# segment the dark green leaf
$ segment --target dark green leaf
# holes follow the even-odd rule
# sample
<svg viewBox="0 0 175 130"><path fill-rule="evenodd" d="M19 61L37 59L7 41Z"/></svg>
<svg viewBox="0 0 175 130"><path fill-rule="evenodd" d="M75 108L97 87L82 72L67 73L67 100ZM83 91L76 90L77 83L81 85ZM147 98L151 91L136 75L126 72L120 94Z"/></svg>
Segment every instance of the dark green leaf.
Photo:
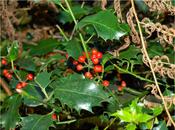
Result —
<svg viewBox="0 0 175 130"><path fill-rule="evenodd" d="M121 51L123 52L120 52L119 58L121 59L125 59L129 61L132 59L138 59L138 56L136 56L140 53L141 53L140 49L135 47L136 46L132 45L130 46L128 47L130 48L126 48L128 49Z"/></svg>
<svg viewBox="0 0 175 130"><path fill-rule="evenodd" d="M81 6L82 5L75 5L71 7L72 11L73 12L76 19L79 19L85 15L88 15L91 9L92 8L90 8L86 6L85 5L82 9ZM70 14L70 13L63 11L61 11L59 17L58 15L58 20L62 23L64 24L69 22L69 23L73 22L73 20Z"/></svg>
<svg viewBox="0 0 175 130"><path fill-rule="evenodd" d="M67 43L65 47L65 48L68 53L68 55L72 57L77 60L80 55L82 55L82 48L80 43L74 40L72 40L68 42Z"/></svg>
<svg viewBox="0 0 175 130"><path fill-rule="evenodd" d="M167 126L166 125L165 121L160 121L158 126L153 128L153 130L168 130Z"/></svg>
<svg viewBox="0 0 175 130"><path fill-rule="evenodd" d="M107 100L108 96L105 91L104 91L102 86L99 86L95 84L92 80L84 79L77 79L77 78L74 80L69 78L66 80L67 79L62 80L64 81L64 84L63 84L59 82L55 82L51 85L56 88L54 92L54 96L60 100L62 104L67 104L70 108L75 109L79 112L83 109L88 111L92 112L92 107L95 106L100 106L102 102Z"/></svg>
<svg viewBox="0 0 175 130"><path fill-rule="evenodd" d="M104 64L109 61L111 58L112 60L112 55L110 54L104 54L102 60L102 65L106 65Z"/></svg>
<svg viewBox="0 0 175 130"><path fill-rule="evenodd" d="M18 55L19 46L17 41L15 41L11 44L13 45L9 48L8 49L8 59L11 61L13 61L17 59Z"/></svg>
<svg viewBox="0 0 175 130"><path fill-rule="evenodd" d="M53 121L51 117L51 114L46 115L42 115L32 114L26 117L22 117L22 122L23 126L22 126L21 130L49 130L49 128L53 123Z"/></svg>
<svg viewBox="0 0 175 130"><path fill-rule="evenodd" d="M7 130L15 128L16 124L20 119L20 116L18 110L21 104L21 96L16 94L15 95L8 97L10 98L6 101L8 105L7 108L8 106L7 110L8 109L6 113L5 114L4 119L5 117L5 129Z"/></svg>
<svg viewBox="0 0 175 130"><path fill-rule="evenodd" d="M163 52L163 48L160 44L156 42L154 43L155 42L150 42L148 46L148 50L147 48L150 59L151 58L153 58L155 56L160 56L164 54Z"/></svg>
<svg viewBox="0 0 175 130"><path fill-rule="evenodd" d="M20 68L22 68L26 70L35 72L36 70L36 66L31 58L26 58L28 59L20 59L17 63L19 67L20 65Z"/></svg>
<svg viewBox="0 0 175 130"><path fill-rule="evenodd" d="M98 35L99 36L105 40L109 39L111 40L115 39L119 40L119 38L123 36L129 32L129 26L127 24L123 24L119 23L117 18L111 11L107 10L103 11L101 11L96 14L89 16L88 16L84 18L78 23L77 28L83 28L85 26L90 25L94 27Z"/></svg>
<svg viewBox="0 0 175 130"><path fill-rule="evenodd" d="M30 46L30 54L32 55L36 55L41 56L39 55L44 55L52 51L53 51L53 49L57 47L59 44L59 42L55 39L45 39L40 41L39 41L37 46Z"/></svg>
<svg viewBox="0 0 175 130"><path fill-rule="evenodd" d="M50 79L51 75L51 73L46 72L42 72L38 74L37 75L35 79L36 82L40 87L45 88L48 86L51 81Z"/></svg>
<svg viewBox="0 0 175 130"><path fill-rule="evenodd" d="M23 91L25 91L25 93L23 97L24 99L24 104L28 105L29 106L35 107L36 106L42 105L42 102L41 101L43 100L43 96L41 95L43 95L39 88L35 87L37 86L31 85L27 85L24 89L23 87Z"/></svg>

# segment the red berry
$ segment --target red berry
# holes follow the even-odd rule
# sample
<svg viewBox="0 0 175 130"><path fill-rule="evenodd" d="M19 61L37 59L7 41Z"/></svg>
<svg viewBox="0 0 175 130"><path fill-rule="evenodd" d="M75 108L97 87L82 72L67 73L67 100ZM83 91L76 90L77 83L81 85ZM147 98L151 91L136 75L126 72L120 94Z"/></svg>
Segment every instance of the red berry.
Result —
<svg viewBox="0 0 175 130"><path fill-rule="evenodd" d="M94 71L98 73L102 72L102 66L100 65L95 65L94 67Z"/></svg>
<svg viewBox="0 0 175 130"><path fill-rule="evenodd" d="M91 57L91 59L97 58L97 55L93 54Z"/></svg>
<svg viewBox="0 0 175 130"><path fill-rule="evenodd" d="M102 82L103 86L108 87L110 83L108 82L110 81L105 80Z"/></svg>
<svg viewBox="0 0 175 130"><path fill-rule="evenodd" d="M96 55L97 58L101 59L103 55L101 52L98 52Z"/></svg>
<svg viewBox="0 0 175 130"><path fill-rule="evenodd" d="M124 81L122 81L121 84L122 87L126 87L126 82Z"/></svg>
<svg viewBox="0 0 175 130"><path fill-rule="evenodd" d="M79 56L78 60L80 63L84 63L86 59L86 57L84 56Z"/></svg>
<svg viewBox="0 0 175 130"><path fill-rule="evenodd" d="M1 61L2 65L7 65L7 63L6 59L2 59Z"/></svg>
<svg viewBox="0 0 175 130"><path fill-rule="evenodd" d="M28 86L27 85L27 83L25 82L21 82L22 87Z"/></svg>
<svg viewBox="0 0 175 130"><path fill-rule="evenodd" d="M94 48L92 50L92 55L96 55L98 52L98 50Z"/></svg>
<svg viewBox="0 0 175 130"><path fill-rule="evenodd" d="M122 91L123 89L123 87L122 86L118 86L118 91Z"/></svg>
<svg viewBox="0 0 175 130"><path fill-rule="evenodd" d="M74 60L73 63L73 65L77 65L78 63L78 61Z"/></svg>
<svg viewBox="0 0 175 130"><path fill-rule="evenodd" d="M54 114L52 114L52 118L53 120L57 120L57 116L54 112Z"/></svg>
<svg viewBox="0 0 175 130"><path fill-rule="evenodd" d="M8 72L8 70L6 69L3 70L3 75L6 75Z"/></svg>
<svg viewBox="0 0 175 130"><path fill-rule="evenodd" d="M92 79L92 74L90 72L86 72L85 75L86 78Z"/></svg>
<svg viewBox="0 0 175 130"><path fill-rule="evenodd" d="M6 73L5 76L6 78L10 80L11 78L12 80L12 75L10 73Z"/></svg>
<svg viewBox="0 0 175 130"><path fill-rule="evenodd" d="M34 77L33 74L28 74L27 76L27 80L33 80Z"/></svg>
<svg viewBox="0 0 175 130"><path fill-rule="evenodd" d="M93 58L91 59L93 63L94 64L98 64L99 63L99 59L97 58Z"/></svg>
<svg viewBox="0 0 175 130"><path fill-rule="evenodd" d="M21 83L19 83L16 85L16 89L22 89L23 87Z"/></svg>
<svg viewBox="0 0 175 130"><path fill-rule="evenodd" d="M66 59L70 58L69 57L68 52L66 55Z"/></svg>
<svg viewBox="0 0 175 130"><path fill-rule="evenodd" d="M76 67L77 70L80 71L84 68L83 67L81 64L78 64Z"/></svg>

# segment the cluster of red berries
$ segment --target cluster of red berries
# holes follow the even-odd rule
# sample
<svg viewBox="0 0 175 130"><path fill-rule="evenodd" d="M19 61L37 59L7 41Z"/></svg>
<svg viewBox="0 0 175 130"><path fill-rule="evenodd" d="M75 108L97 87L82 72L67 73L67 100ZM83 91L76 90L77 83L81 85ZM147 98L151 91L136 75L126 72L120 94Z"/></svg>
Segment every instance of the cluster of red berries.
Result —
<svg viewBox="0 0 175 130"><path fill-rule="evenodd" d="M20 93L22 88L23 88L28 85L27 84L26 82L27 80L32 81L34 77L33 74L29 74L26 76L26 81L23 81L17 84L16 87L16 91ZM9 70L5 69L3 70L3 74L7 79L11 80L13 75L12 74L13 72ZM2 59L1 62L2 65L7 65L8 64L6 59Z"/></svg>
<svg viewBox="0 0 175 130"><path fill-rule="evenodd" d="M75 64L77 71L81 71L88 66L86 66L87 64L92 68L92 72L87 71L87 72L84 73L84 76L87 78L91 79L93 78L93 74L96 73L101 73L103 71L103 67L100 63L101 58L102 60L103 55L102 53L97 50L98 49L93 48L91 52L88 52L88 54L91 60L90 63L85 62L88 60L86 60L87 58L85 53L82 54L84 55L79 56L78 61L74 60L73 63L74 66ZM107 86L105 87L109 86L109 81L105 80L103 81L102 82L103 86Z"/></svg>
<svg viewBox="0 0 175 130"><path fill-rule="evenodd" d="M16 91L19 93L21 93L21 89L27 86L27 83L24 81L20 82L16 85ZM26 80L32 81L34 77L33 74L29 74L26 76Z"/></svg>

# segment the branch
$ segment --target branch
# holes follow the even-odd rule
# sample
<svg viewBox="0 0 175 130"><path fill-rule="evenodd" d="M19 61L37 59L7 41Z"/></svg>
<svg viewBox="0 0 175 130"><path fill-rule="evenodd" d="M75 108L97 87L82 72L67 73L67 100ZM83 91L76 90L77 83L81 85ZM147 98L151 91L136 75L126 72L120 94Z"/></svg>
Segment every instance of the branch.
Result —
<svg viewBox="0 0 175 130"><path fill-rule="evenodd" d="M154 71L153 67L151 63L151 61L147 52L146 47L145 45L143 36L141 28L139 18L138 20L137 14L135 9L134 0L131 0L132 7L135 18L139 29L139 32L141 40L142 47L144 52L147 59L152 73L155 83L156 87L163 102L165 109L166 112L170 120L174 127L175 127L175 124L170 114L166 103L163 95L158 84L158 82Z"/></svg>
<svg viewBox="0 0 175 130"><path fill-rule="evenodd" d="M8 96L11 96L12 94L11 90L10 90L8 85L0 76L0 84L4 90L6 92Z"/></svg>

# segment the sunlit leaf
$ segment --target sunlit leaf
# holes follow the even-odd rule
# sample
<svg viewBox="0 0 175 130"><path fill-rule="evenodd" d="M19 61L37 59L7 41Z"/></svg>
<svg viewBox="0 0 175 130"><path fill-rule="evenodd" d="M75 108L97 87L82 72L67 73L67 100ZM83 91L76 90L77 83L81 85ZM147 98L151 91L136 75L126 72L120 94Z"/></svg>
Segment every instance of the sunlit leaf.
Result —
<svg viewBox="0 0 175 130"><path fill-rule="evenodd" d="M96 106L100 106L102 102L106 101L108 97L108 96L105 91L104 91L102 86L99 86L91 80L85 79L74 79L74 77L66 79L62 80L65 82L55 82L52 84L51 85L55 87L54 94L55 98L59 99L60 100L62 104L66 104L67 105L71 108L75 108L79 113L81 109L86 110L92 112L92 107Z"/></svg>
<svg viewBox="0 0 175 130"><path fill-rule="evenodd" d="M89 25L94 27L98 35L99 36L105 40L109 39L111 40L115 39L119 40L119 38L125 35L129 32L129 26L127 24L123 24L119 23L117 18L111 11L107 10L103 11L100 11L96 14L88 16L87 16L80 21L77 26L79 29L84 27L85 26Z"/></svg>

